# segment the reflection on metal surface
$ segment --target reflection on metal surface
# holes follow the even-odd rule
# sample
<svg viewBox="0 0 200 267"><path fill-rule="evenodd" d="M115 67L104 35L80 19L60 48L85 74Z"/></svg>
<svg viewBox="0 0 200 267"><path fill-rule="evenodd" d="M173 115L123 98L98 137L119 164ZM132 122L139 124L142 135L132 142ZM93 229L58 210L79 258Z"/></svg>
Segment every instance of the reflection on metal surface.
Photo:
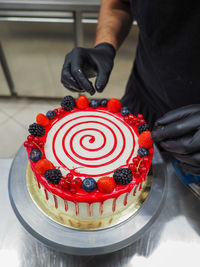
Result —
<svg viewBox="0 0 200 267"><path fill-rule="evenodd" d="M35 179L29 163L28 163L26 171L26 181L29 192L34 202L39 209L47 216L51 219L60 224L64 226L71 228L76 228L71 226L73 225L80 225L80 223L78 224L79 220L69 216L66 213L59 211L52 206L49 205L47 200L42 195L37 183ZM86 229L89 222L91 228L93 223L97 226L101 221L101 227L95 228L95 227L88 229L89 230L99 229L103 229L114 226L128 219L140 209L149 194L151 188L153 176L149 176L145 185L137 199L126 209L123 211L114 215L114 216L103 219L105 220L93 221L82 221L83 227L82 225L82 229ZM112 217L112 223L108 223ZM71 225L69 223L70 218Z"/></svg>

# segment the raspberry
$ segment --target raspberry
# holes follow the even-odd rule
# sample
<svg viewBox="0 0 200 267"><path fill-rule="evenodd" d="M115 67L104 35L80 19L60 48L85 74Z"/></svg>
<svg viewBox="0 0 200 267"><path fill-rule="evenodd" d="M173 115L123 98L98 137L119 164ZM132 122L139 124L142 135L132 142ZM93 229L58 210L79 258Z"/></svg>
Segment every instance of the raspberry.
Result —
<svg viewBox="0 0 200 267"><path fill-rule="evenodd" d="M35 169L38 174L43 175L44 175L44 174L48 169L52 169L54 168L53 164L48 160L46 159L42 159L38 161L35 165Z"/></svg>
<svg viewBox="0 0 200 267"><path fill-rule="evenodd" d="M149 148L152 147L153 143L153 141L151 137L151 132L149 131L145 131L141 133L138 139L138 144L143 147Z"/></svg>
<svg viewBox="0 0 200 267"><path fill-rule="evenodd" d="M114 189L116 185L115 180L111 177L103 177L99 179L97 183L98 190L102 193L111 193Z"/></svg>
<svg viewBox="0 0 200 267"><path fill-rule="evenodd" d="M43 126L39 124L35 123L34 123L30 125L28 130L31 135L36 136L43 136L45 134L45 130Z"/></svg>
<svg viewBox="0 0 200 267"><path fill-rule="evenodd" d="M87 108L89 104L89 100L84 96L81 96L77 99L76 104L77 108L82 109L83 109Z"/></svg>
<svg viewBox="0 0 200 267"><path fill-rule="evenodd" d="M65 110L69 111L73 110L73 109L75 105L75 99L71 96L66 96L62 99L61 106L64 107Z"/></svg>
<svg viewBox="0 0 200 267"><path fill-rule="evenodd" d="M115 169L113 177L116 183L119 184L127 185L128 184L132 181L133 175L131 170L127 168L120 168L116 170Z"/></svg>
<svg viewBox="0 0 200 267"><path fill-rule="evenodd" d="M46 171L44 175L47 181L52 184L59 184L60 178L61 180L62 175L61 171L57 169L50 169Z"/></svg>
<svg viewBox="0 0 200 267"><path fill-rule="evenodd" d="M115 113L120 111L121 109L121 104L119 100L115 98L112 98L108 101L107 106L108 111Z"/></svg>
<svg viewBox="0 0 200 267"><path fill-rule="evenodd" d="M145 123L140 125L139 125L137 130L139 134L140 134L145 131L148 130L149 130L149 125Z"/></svg>
<svg viewBox="0 0 200 267"><path fill-rule="evenodd" d="M49 121L48 117L41 113L39 113L36 118L36 122L41 125L45 127L48 126L50 121Z"/></svg>

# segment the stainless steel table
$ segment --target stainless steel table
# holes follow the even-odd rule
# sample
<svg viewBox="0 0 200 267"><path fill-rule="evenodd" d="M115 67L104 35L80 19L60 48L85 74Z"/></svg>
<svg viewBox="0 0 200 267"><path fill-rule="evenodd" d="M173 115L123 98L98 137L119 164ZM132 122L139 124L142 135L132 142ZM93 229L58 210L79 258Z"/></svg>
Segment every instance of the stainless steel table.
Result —
<svg viewBox="0 0 200 267"><path fill-rule="evenodd" d="M67 266L73 267L86 266L100 266L104 267L121 266L133 267L158 266L187 266L193 264L198 265L199 259L200 235L200 201L176 176L168 158L166 157L164 166L161 167L166 170L168 181L167 188L167 196L161 212L154 223L143 235L140 239L128 247L116 252L105 255L95 256L74 256L65 254L46 247L26 232L19 223L12 210L9 202L7 190L8 173L11 163L11 159L0 159L1 177L1 191L0 198L1 204L0 209L1 213L0 230L0 261L7 267L13 266L17 267L48 266L56 267Z"/></svg>

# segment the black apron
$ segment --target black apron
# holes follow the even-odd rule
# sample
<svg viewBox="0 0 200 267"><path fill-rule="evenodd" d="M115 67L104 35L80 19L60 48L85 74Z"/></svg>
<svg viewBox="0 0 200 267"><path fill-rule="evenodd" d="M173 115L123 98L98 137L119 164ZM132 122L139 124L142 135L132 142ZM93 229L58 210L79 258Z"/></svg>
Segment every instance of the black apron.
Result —
<svg viewBox="0 0 200 267"><path fill-rule="evenodd" d="M168 111L186 105L200 103L200 0L193 0L189 1L183 0L130 0L133 15L137 22L139 27L139 37L136 55L131 74L127 85L125 94L122 99L122 104L128 106L134 114L142 113L149 124L152 125L154 121Z"/></svg>

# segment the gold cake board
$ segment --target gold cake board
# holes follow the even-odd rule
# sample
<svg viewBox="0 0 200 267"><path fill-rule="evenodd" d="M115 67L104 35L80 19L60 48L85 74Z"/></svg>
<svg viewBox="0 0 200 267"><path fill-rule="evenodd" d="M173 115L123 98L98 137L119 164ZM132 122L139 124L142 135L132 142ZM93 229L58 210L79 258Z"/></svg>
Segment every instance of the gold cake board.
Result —
<svg viewBox="0 0 200 267"><path fill-rule="evenodd" d="M38 208L49 218L57 223L62 225L73 229L86 230L92 230L105 229L116 225L126 220L135 214L141 207L148 196L151 188L153 178L152 176L148 176L145 184L138 197L131 205L121 212L100 220L81 220L77 218L66 215L68 214L57 209L52 205L51 206L41 193L39 187L38 189L38 184L35 178L29 163L28 162L26 170L26 182L29 193L33 201Z"/></svg>

